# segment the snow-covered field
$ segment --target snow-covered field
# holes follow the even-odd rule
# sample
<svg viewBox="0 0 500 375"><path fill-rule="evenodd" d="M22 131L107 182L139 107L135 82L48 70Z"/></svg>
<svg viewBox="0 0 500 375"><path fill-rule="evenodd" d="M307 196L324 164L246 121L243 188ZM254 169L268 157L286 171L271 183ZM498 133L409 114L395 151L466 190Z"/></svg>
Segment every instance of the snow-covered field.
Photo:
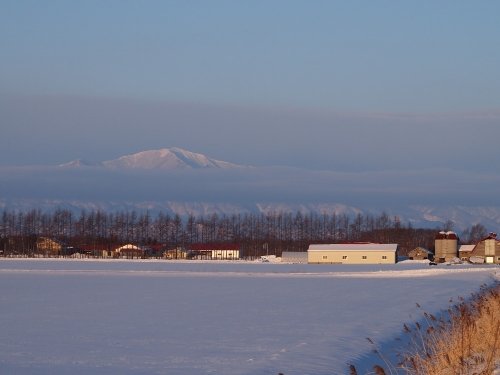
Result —
<svg viewBox="0 0 500 375"><path fill-rule="evenodd" d="M297 265L287 264L252 263L145 261L32 260L0 259L0 374L114 374L225 375L304 374L325 375L348 373L346 363L353 363L365 372L375 358L366 337L372 338L385 352L391 352L397 345L403 323L420 319L422 312L417 303L427 312L436 313L448 307L450 298L465 297L500 275L500 268L493 266L444 266L430 267L426 264L405 262L388 266Z"/></svg>

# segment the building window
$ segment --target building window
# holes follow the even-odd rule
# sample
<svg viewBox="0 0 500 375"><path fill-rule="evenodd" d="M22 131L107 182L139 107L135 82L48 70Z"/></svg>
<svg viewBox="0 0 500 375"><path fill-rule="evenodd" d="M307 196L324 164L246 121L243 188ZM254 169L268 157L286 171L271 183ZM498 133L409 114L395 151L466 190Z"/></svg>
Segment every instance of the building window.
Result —
<svg viewBox="0 0 500 375"><path fill-rule="evenodd" d="M323 259L327 259L327 256L323 256Z"/></svg>
<svg viewBox="0 0 500 375"><path fill-rule="evenodd" d="M346 255L342 256L342 259L347 259L348 257L349 256L344 256Z"/></svg>
<svg viewBox="0 0 500 375"><path fill-rule="evenodd" d="M362 259L367 259L367 256L362 256Z"/></svg>
<svg viewBox="0 0 500 375"><path fill-rule="evenodd" d="M387 259L387 256L382 256L382 259Z"/></svg>

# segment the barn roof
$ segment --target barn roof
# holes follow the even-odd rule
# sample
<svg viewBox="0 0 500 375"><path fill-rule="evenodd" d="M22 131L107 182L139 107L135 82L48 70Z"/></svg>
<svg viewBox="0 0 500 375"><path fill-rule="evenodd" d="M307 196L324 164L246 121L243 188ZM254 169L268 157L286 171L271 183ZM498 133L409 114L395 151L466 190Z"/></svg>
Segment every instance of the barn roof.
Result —
<svg viewBox="0 0 500 375"><path fill-rule="evenodd" d="M413 249L408 253L410 253L423 252L429 254L433 254L433 252L425 248L421 247L417 247Z"/></svg>
<svg viewBox="0 0 500 375"><path fill-rule="evenodd" d="M473 245L468 244L470 245L461 245L459 249L459 252L468 252L472 251L475 247L477 245L471 244Z"/></svg>
<svg viewBox="0 0 500 375"><path fill-rule="evenodd" d="M133 244L129 243L122 246L118 247L114 249L116 252L127 251L143 251L147 250L142 246L140 246Z"/></svg>
<svg viewBox="0 0 500 375"><path fill-rule="evenodd" d="M198 244L193 244L187 247L191 250L196 251L222 250L237 250L241 249L239 244L231 243L196 243Z"/></svg>
<svg viewBox="0 0 500 375"><path fill-rule="evenodd" d="M384 244L366 243L362 243L358 244L354 243L352 244L311 244L308 249L308 251L392 251L396 252L399 244Z"/></svg>

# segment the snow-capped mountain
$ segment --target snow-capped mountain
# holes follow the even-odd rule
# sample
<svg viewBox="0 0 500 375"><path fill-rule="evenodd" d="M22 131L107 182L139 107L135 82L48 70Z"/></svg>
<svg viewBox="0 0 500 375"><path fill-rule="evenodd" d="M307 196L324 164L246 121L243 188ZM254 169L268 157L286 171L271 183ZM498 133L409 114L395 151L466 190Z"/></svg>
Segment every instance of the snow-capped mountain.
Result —
<svg viewBox="0 0 500 375"><path fill-rule="evenodd" d="M116 159L101 162L96 165L111 169L162 169L166 170L177 169L186 169L215 168L224 169L241 167L241 166L227 162L211 158L203 154L193 152L175 147L173 148L166 148L155 150L147 150L132 154L122 156ZM59 166L64 167L73 167L92 166L92 164L80 160L76 160Z"/></svg>

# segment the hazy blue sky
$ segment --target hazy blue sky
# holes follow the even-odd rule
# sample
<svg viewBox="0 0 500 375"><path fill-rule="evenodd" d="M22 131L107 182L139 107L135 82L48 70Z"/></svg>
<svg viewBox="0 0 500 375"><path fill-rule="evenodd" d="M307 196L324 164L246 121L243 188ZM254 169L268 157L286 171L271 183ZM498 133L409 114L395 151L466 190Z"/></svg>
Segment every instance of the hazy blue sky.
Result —
<svg viewBox="0 0 500 375"><path fill-rule="evenodd" d="M343 170L423 168L489 169L500 161L497 142L500 135L500 2L496 1L222 1L48 1L0 0L0 164L58 163L78 158L102 160L146 149L177 146L233 162L260 165L273 164Z"/></svg>

